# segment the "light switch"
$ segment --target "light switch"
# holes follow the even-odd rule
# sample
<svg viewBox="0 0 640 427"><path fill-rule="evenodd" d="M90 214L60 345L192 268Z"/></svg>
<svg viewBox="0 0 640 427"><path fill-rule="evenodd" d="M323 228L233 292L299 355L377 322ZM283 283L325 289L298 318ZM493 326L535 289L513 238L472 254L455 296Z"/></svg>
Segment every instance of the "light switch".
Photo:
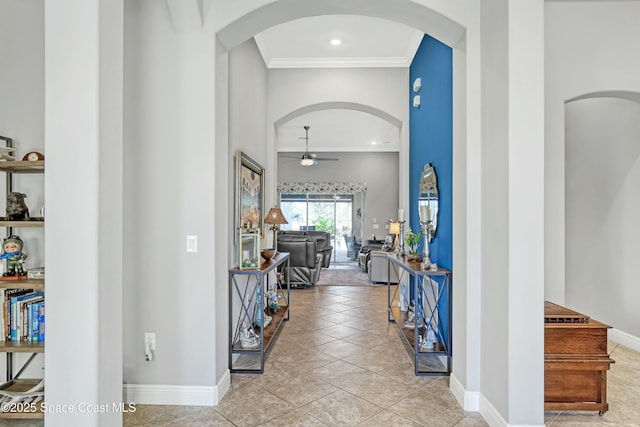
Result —
<svg viewBox="0 0 640 427"><path fill-rule="evenodd" d="M187 235L186 238L186 252L189 253L196 253L197 251L197 236L195 235Z"/></svg>

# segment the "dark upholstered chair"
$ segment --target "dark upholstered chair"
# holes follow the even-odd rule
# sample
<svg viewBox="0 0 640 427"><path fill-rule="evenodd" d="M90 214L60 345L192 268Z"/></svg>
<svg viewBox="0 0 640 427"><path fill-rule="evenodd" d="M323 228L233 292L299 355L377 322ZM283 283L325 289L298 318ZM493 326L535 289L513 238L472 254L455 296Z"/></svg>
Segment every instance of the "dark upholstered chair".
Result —
<svg viewBox="0 0 640 427"><path fill-rule="evenodd" d="M280 240L280 236L287 235L309 236L316 240L316 252L322 255L322 259L321 266L327 269L330 265L333 247L331 244L330 234L324 231L319 231L311 230L305 231L289 230L279 231L278 238Z"/></svg>
<svg viewBox="0 0 640 427"><path fill-rule="evenodd" d="M288 279L292 287L305 287L314 285L319 280L321 270L322 254L317 253L316 244L316 240L310 236L300 235L278 235L278 252L290 252L290 267L283 267L283 271L285 275L285 281Z"/></svg>

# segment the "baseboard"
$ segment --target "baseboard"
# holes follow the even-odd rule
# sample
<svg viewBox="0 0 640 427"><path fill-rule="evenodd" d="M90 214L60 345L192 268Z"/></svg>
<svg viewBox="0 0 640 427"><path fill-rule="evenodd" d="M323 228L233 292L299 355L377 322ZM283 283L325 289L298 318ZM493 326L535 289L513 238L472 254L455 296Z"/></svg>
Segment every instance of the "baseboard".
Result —
<svg viewBox="0 0 640 427"><path fill-rule="evenodd" d="M466 390L462 384L456 377L453 373L450 377L450 389L455 398L465 411L476 412L479 410L479 400L480 392L470 392Z"/></svg>
<svg viewBox="0 0 640 427"><path fill-rule="evenodd" d="M609 332L608 338L612 341L634 350L640 352L640 338L634 336L622 331L612 328Z"/></svg>
<svg viewBox="0 0 640 427"><path fill-rule="evenodd" d="M131 403L153 405L173 405L196 406L216 406L230 388L230 374L227 370L216 386L193 386L171 385L139 384L127 384L123 385L124 402Z"/></svg>
<svg viewBox="0 0 640 427"><path fill-rule="evenodd" d="M493 427L500 426L506 427L508 424L501 415L495 408L484 396L485 395L480 394L479 399L479 412L488 424Z"/></svg>
<svg viewBox="0 0 640 427"><path fill-rule="evenodd" d="M545 427L545 424L536 425L534 424L512 424L508 423L489 401L480 393L479 402L480 407L479 411L482 416L489 425L493 427L525 427Z"/></svg>
<svg viewBox="0 0 640 427"><path fill-rule="evenodd" d="M231 386L231 380L230 371L227 369L220 380L217 385L217 393L215 405L219 404L220 401L225 395L229 390Z"/></svg>

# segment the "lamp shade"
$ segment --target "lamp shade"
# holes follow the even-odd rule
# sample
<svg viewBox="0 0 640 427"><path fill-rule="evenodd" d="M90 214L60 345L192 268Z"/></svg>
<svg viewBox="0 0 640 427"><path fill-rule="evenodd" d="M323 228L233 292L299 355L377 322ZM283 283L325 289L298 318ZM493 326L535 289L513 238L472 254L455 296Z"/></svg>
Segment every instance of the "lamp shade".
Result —
<svg viewBox="0 0 640 427"><path fill-rule="evenodd" d="M284 224L288 224L288 222L285 218L280 208L276 206L272 207L265 218L264 222L267 224L277 224L275 225Z"/></svg>
<svg viewBox="0 0 640 427"><path fill-rule="evenodd" d="M399 235L400 233L400 226L398 222L391 222L389 226L389 234Z"/></svg>

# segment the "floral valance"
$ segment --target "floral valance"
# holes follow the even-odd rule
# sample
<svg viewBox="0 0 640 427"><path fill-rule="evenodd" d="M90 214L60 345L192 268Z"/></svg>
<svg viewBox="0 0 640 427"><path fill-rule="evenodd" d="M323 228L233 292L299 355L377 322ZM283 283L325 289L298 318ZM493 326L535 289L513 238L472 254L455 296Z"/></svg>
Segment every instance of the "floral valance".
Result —
<svg viewBox="0 0 640 427"><path fill-rule="evenodd" d="M367 188L367 183L341 183L337 182L331 183L296 182L298 183L282 183L278 184L277 189L279 193L304 193L323 194L330 193L351 194L361 192L365 192Z"/></svg>

